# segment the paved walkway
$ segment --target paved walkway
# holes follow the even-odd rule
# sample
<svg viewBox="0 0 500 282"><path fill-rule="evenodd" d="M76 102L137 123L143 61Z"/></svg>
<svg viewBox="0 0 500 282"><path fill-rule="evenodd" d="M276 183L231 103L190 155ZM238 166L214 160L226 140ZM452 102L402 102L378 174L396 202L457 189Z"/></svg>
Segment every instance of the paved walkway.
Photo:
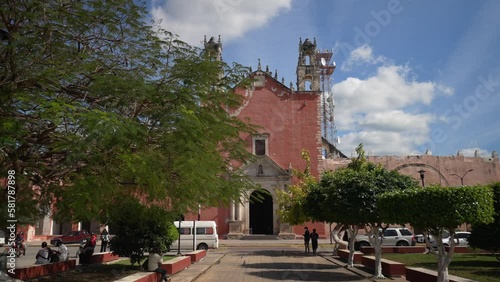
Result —
<svg viewBox="0 0 500 282"><path fill-rule="evenodd" d="M203 260L172 276L172 282L211 281L223 282L244 281L365 281L370 281L372 274L359 269L346 269L345 264L331 256L331 250L321 248L318 256L305 256L300 249L288 249L280 250L279 246L289 246L302 243L293 241L247 242L224 240L219 250L210 250ZM233 247L253 245L264 247L261 249L229 250L223 246L228 243Z"/></svg>

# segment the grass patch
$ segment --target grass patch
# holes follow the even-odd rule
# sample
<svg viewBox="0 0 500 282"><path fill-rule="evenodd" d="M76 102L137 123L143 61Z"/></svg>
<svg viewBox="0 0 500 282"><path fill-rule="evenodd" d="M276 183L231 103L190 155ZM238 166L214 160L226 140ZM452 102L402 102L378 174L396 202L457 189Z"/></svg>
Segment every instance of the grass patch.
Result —
<svg viewBox="0 0 500 282"><path fill-rule="evenodd" d="M131 266L130 259L125 259L117 262L111 263L114 264L127 266ZM163 262L165 262L176 257L177 256L165 255L163 257ZM141 260L140 264L142 264L148 257L149 256L144 256ZM137 264L134 265L137 266Z"/></svg>
<svg viewBox="0 0 500 282"><path fill-rule="evenodd" d="M496 282L500 276L500 263L492 254L454 254L452 261L448 267L449 275L453 275L465 278L476 280L480 282ZM407 266L414 267L421 267L433 270L437 270L437 256L430 254L382 254L383 258L403 263Z"/></svg>

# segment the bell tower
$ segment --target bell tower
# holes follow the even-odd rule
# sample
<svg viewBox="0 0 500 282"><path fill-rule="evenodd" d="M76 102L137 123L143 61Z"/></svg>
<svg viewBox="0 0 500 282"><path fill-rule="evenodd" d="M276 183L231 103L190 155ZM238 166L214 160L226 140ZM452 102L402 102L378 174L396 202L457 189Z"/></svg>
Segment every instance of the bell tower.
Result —
<svg viewBox="0 0 500 282"><path fill-rule="evenodd" d="M316 43L316 39L312 42L307 38L303 43L300 38L299 45L299 55L297 67L296 71L297 77L297 91L320 91L320 71L317 58Z"/></svg>
<svg viewBox="0 0 500 282"><path fill-rule="evenodd" d="M217 43L214 38L215 37L211 37L207 43L206 36L204 38L204 47L205 55L209 57L212 60L218 61L222 61L222 45L220 35L219 35Z"/></svg>

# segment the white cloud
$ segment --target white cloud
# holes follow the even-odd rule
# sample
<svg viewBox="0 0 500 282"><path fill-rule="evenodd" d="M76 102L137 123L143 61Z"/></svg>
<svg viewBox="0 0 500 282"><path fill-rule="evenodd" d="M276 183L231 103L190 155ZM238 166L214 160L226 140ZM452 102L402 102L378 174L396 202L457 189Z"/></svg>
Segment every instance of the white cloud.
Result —
<svg viewBox="0 0 500 282"><path fill-rule="evenodd" d="M391 155L413 155L417 153L415 149L423 139L420 133L415 132L412 134L402 134L399 132L369 131L362 131L358 132L352 132L346 135L342 136L342 143L350 146L348 147L341 147L341 151L348 156L352 155L355 150L355 148L358 144L363 143L366 153L372 156ZM352 143L355 146L351 146Z"/></svg>
<svg viewBox="0 0 500 282"><path fill-rule="evenodd" d="M364 128L372 130L389 131L406 131L410 130L417 131L421 133L428 133L429 129L427 125L434 120L433 116L429 114L414 114L406 113L400 110L394 110L390 111L371 112L366 114L364 119L358 121L359 125ZM415 122L416 120L421 122Z"/></svg>
<svg viewBox="0 0 500 282"><path fill-rule="evenodd" d="M348 58L344 62L341 67L341 70L346 71L350 71L353 65L359 65L369 63L367 64L372 64L383 63L387 61L386 57L380 56L374 57L372 48L366 44L355 49L350 53Z"/></svg>
<svg viewBox="0 0 500 282"><path fill-rule="evenodd" d="M345 104L340 107L347 110L349 114L375 111L400 109L407 106L417 104L430 104L432 100L437 94L441 87L432 82L419 82L414 80L410 75L410 68L406 66L389 65L379 67L376 74L365 79L350 77L343 81L334 85L332 89L336 100Z"/></svg>
<svg viewBox="0 0 500 282"><path fill-rule="evenodd" d="M424 111L438 95L449 95L453 94L453 89L432 81L418 81L412 74L411 67L391 64L388 59L374 56L370 47L366 46L356 49L350 59L359 64L371 64L384 61L384 65L378 67L376 73L366 78L350 77L334 85L332 89L336 103L336 117L338 131L351 132L341 137L340 149L348 154L360 143L364 144L366 150L378 155L404 155L421 153L416 150L430 139L431 125L437 118L432 114Z"/></svg>
<svg viewBox="0 0 500 282"><path fill-rule="evenodd" d="M221 35L226 43L243 35L249 31L264 26L272 18L281 12L291 9L291 0L275 0L271 1L257 0L252 1L234 0L216 0L212 1L194 0L187 1L179 0L155 1L152 5L151 13L154 20L161 20L161 26L167 30L179 35L180 39L192 45L199 46L203 39L204 34L208 37Z"/></svg>

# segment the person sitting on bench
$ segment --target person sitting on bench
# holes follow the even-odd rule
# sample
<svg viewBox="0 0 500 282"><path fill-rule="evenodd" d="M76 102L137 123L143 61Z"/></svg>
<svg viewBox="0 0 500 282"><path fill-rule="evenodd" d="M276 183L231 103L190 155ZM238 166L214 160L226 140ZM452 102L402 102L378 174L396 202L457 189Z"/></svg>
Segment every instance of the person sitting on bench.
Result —
<svg viewBox="0 0 500 282"><path fill-rule="evenodd" d="M159 248L154 248L152 252L149 254L148 261L148 270L151 271L159 273L161 276L159 282L165 281L167 282L172 280L168 277L165 269L161 268L162 263L163 259L163 255Z"/></svg>

